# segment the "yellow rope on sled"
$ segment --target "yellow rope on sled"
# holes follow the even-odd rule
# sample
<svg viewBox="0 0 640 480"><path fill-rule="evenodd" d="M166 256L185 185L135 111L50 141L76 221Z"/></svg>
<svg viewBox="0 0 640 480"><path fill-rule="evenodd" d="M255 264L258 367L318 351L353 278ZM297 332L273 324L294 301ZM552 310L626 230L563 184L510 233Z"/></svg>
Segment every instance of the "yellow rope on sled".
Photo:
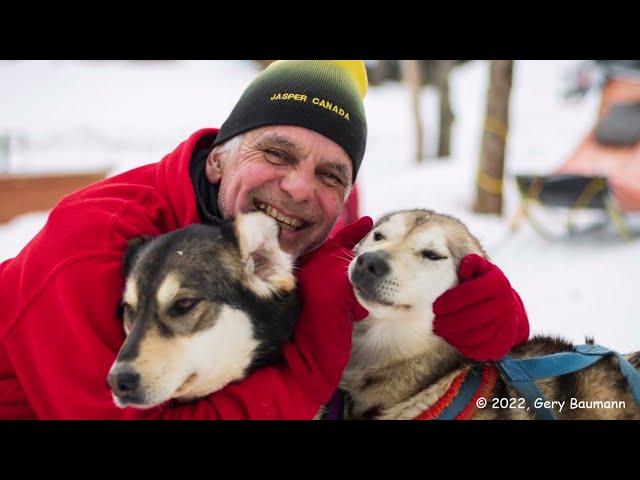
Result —
<svg viewBox="0 0 640 480"><path fill-rule="evenodd" d="M534 177L526 192L527 193L520 192L520 202L519 207L512 219L509 228L510 232L514 232L519 228L522 218L526 217L530 219L528 212L528 202L533 201L538 201L538 197L542 191L543 183L540 177Z"/></svg>
<svg viewBox="0 0 640 480"><path fill-rule="evenodd" d="M526 193L520 192L520 204L517 211L513 217L509 226L509 230L513 233L520 227L520 223L525 216L531 221L531 217L529 214L529 202L537 202L543 187L544 183L540 177L534 177L527 189ZM544 237L547 236L540 234Z"/></svg>
<svg viewBox="0 0 640 480"><path fill-rule="evenodd" d="M587 206L596 195L601 191L606 188L607 182L602 178L594 178L587 184L571 208L570 216L574 212Z"/></svg>
<svg viewBox="0 0 640 480"><path fill-rule="evenodd" d="M618 233L624 240L629 241L633 239L633 236L627 227L618 209L615 205L613 199L611 199L606 202L606 208L609 215Z"/></svg>
<svg viewBox="0 0 640 480"><path fill-rule="evenodd" d="M514 232L518 227L522 218L526 217L529 221L532 227L543 237L549 239L553 238L542 227L528 212L529 202L533 202L540 205L539 196L542 190L544 183L540 177L535 177L526 192L521 194L521 199L519 211L514 216L509 229ZM587 206L599 192L607 188L607 181L603 178L593 178L585 187L572 206L566 224L571 225L573 216L581 209ZM605 200L605 205L606 211L620 236L625 240L632 240L633 236L629 230L612 196L609 194Z"/></svg>
<svg viewBox="0 0 640 480"><path fill-rule="evenodd" d="M578 211L589 205L589 204L598 193L606 188L607 184L606 180L602 178L593 178L584 188L572 206L567 217L567 229L572 227L574 218Z"/></svg>

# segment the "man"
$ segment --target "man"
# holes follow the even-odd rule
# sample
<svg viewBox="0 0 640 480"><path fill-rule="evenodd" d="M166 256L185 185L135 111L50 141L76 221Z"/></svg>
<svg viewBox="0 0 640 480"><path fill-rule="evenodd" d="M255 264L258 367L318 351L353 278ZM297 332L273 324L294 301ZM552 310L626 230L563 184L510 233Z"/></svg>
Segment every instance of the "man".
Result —
<svg viewBox="0 0 640 480"><path fill-rule="evenodd" d="M330 241L325 242L344 205L363 158L366 141L366 124L362 100L368 87L363 61L285 61L272 64L249 85L220 130L206 128L195 133L157 164L147 165L100 182L62 200L52 211L45 226L17 257L0 266L0 418L203 419L309 419L329 400L338 383L350 353L352 324L367 314L356 302L346 276L347 253L372 227L368 216L338 232ZM121 262L128 240L139 235L158 235L197 222L207 223L258 208L265 209L281 224L280 242L283 248L301 259L298 281L304 305L292 341L284 346L284 363L267 367L196 402L144 410L116 408L104 379L125 337L117 310L123 286ZM483 266L467 276L478 285L468 303L453 288L435 330L467 354L478 358L500 356L528 336L528 323L521 303L499 269Z"/></svg>

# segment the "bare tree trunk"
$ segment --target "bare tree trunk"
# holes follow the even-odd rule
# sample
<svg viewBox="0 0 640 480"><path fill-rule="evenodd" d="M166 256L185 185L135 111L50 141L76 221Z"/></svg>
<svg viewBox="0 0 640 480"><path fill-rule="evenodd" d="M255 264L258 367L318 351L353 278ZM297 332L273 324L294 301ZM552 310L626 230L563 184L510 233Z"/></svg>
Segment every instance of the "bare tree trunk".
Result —
<svg viewBox="0 0 640 480"><path fill-rule="evenodd" d="M367 72L369 85L373 86L382 84L386 81L401 81L401 69L398 60L379 60L374 64L367 64Z"/></svg>
<svg viewBox="0 0 640 480"><path fill-rule="evenodd" d="M419 60L407 60L403 62L403 73L404 79L410 91L415 130L415 158L417 163L421 163L424 158L424 152L423 129L420 111L420 93L422 85Z"/></svg>
<svg viewBox="0 0 640 480"><path fill-rule="evenodd" d="M440 125L438 149L438 157L445 157L450 155L451 131L454 118L450 103L449 75L455 64L455 60L441 60L435 62L435 85L438 90L440 98Z"/></svg>
<svg viewBox="0 0 640 480"><path fill-rule="evenodd" d="M490 81L487 99L487 106L481 152L478 171L476 190L476 198L473 210L480 213L502 214L502 200L504 165L505 150L508 128L509 99L512 82L513 60L497 60L490 63Z"/></svg>

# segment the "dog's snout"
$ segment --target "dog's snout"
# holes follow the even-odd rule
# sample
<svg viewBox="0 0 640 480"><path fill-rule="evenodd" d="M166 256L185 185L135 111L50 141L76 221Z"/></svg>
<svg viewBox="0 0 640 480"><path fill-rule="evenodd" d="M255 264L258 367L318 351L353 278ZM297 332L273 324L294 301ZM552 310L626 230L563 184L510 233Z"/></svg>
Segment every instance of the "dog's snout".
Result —
<svg viewBox="0 0 640 480"><path fill-rule="evenodd" d="M362 271L365 271L377 277L384 277L390 270L389 266L385 258L377 252L368 252L359 256L356 262L356 268Z"/></svg>
<svg viewBox="0 0 640 480"><path fill-rule="evenodd" d="M114 393L119 396L125 396L135 393L139 386L140 382L140 376L137 372L130 368L117 368L108 375L107 382Z"/></svg>

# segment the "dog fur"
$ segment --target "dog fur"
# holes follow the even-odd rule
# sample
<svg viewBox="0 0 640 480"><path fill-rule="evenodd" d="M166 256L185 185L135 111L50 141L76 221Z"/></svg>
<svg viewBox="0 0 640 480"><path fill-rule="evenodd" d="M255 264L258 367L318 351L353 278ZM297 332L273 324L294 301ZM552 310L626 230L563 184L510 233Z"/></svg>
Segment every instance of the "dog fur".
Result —
<svg viewBox="0 0 640 480"><path fill-rule="evenodd" d="M345 419L413 419L432 406L447 390L457 375L475 364L432 331L433 314L432 304L442 293L458 284L457 271L463 257L472 252L488 258L479 242L460 220L428 210L408 210L389 214L381 218L356 248L355 257L349 267L349 275L357 298L369 312L369 317L355 325L351 358L342 378L341 387L347 394ZM548 401L567 402L560 413L557 403L554 412L559 419L640 419L640 408L635 402L625 379L620 371L615 357L607 356L588 368L578 372L535 382ZM472 414L474 419L534 419L533 409L519 408L492 408L493 399L517 399L519 394L499 375L495 387L487 399L488 405L484 410L476 407ZM566 340L544 336L536 336L511 351L513 358L525 358L573 350L573 345ZM640 368L640 351L625 356L636 368ZM595 403L583 404L581 408L569 408L570 398ZM624 402L624 408L607 408L612 401Z"/></svg>
<svg viewBox="0 0 640 480"><path fill-rule="evenodd" d="M171 399L185 401L202 397L244 377L258 367L278 361L281 357L281 347L290 337L299 313L299 305L293 268L293 258L279 247L277 222L263 213L257 212L238 216L234 221L225 221L217 225L192 225L153 239L139 238L132 240L124 257L125 285L122 310L126 339L109 373L108 379L116 405L149 408Z"/></svg>

